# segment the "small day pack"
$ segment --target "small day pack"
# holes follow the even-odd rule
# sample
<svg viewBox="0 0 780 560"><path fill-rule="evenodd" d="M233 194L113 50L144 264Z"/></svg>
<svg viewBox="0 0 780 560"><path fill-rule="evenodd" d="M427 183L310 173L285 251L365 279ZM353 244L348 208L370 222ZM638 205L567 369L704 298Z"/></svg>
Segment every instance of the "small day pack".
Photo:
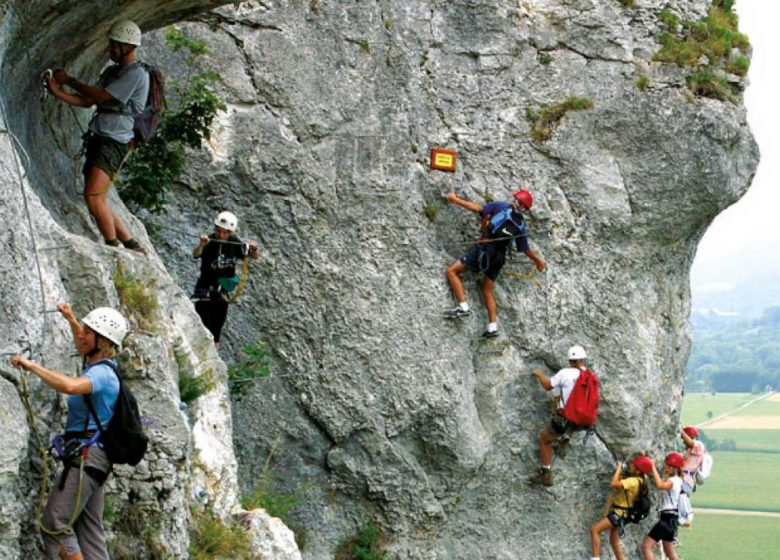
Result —
<svg viewBox="0 0 780 560"><path fill-rule="evenodd" d="M714 467L714 460L712 456L707 452L705 452L701 462L695 476L697 484L704 484L707 479L711 476L713 465Z"/></svg>
<svg viewBox="0 0 780 560"><path fill-rule="evenodd" d="M164 76L159 68L144 63L140 63L149 76L149 89L144 109L134 119L134 137L136 144L149 141L155 134L159 126L165 106L165 96L164 92L165 80Z"/></svg>
<svg viewBox="0 0 780 560"><path fill-rule="evenodd" d="M595 425L597 420L599 399L599 381L595 374L586 368L580 369L580 374L561 412L564 418L571 423L581 427L590 427Z"/></svg>
<svg viewBox="0 0 780 560"><path fill-rule="evenodd" d="M516 238L526 234L526 226L523 220L518 217L511 207L510 207L492 215L489 221L485 232L488 237L496 239L505 238Z"/></svg>
<svg viewBox="0 0 780 560"><path fill-rule="evenodd" d="M646 518L649 515L652 505L650 494L646 484L640 478L640 486L639 493L633 504L628 507L625 518L626 522L635 524L640 522ZM624 490L627 499L627 492Z"/></svg>
<svg viewBox="0 0 780 560"><path fill-rule="evenodd" d="M124 383L119 368L110 360L101 360L92 365L104 364L110 366L119 380L120 387L113 415L106 427L102 426L89 394L84 395L85 402L98 427L100 434L99 440L111 463L137 465L143 457L148 445L148 438L144 433L137 401L129 387Z"/></svg>

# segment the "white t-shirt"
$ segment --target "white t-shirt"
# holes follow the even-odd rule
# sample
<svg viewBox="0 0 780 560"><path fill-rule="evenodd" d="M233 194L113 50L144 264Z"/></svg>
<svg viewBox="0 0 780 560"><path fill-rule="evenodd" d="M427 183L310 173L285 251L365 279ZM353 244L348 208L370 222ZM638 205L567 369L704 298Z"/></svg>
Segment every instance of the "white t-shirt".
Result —
<svg viewBox="0 0 780 560"><path fill-rule="evenodd" d="M553 388L558 388L561 395L558 408L562 409L565 405L578 378L581 372L578 368L569 367L560 370L549 380Z"/></svg>
<svg viewBox="0 0 780 560"><path fill-rule="evenodd" d="M673 485L671 489L667 490L663 490L660 492L661 498L658 509L659 512L670 510L677 511L679 499L682 487L682 479L676 475L669 478Z"/></svg>

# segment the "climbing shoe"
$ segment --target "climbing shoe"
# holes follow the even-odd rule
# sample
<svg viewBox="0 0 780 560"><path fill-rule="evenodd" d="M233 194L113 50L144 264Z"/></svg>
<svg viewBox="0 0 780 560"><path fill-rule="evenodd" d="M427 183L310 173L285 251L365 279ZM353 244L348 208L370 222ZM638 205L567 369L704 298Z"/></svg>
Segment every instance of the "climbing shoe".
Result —
<svg viewBox="0 0 780 560"><path fill-rule="evenodd" d="M468 317L472 314L471 310L463 310L460 306L456 306L454 309L448 310L444 312L444 318L457 318Z"/></svg>
<svg viewBox="0 0 780 560"><path fill-rule="evenodd" d="M553 474L551 469L540 468L538 474L532 477L531 477L530 481L535 484L540 484L548 487L553 486Z"/></svg>
<svg viewBox="0 0 780 560"><path fill-rule="evenodd" d="M117 238L110 240L105 240L106 245L114 247L121 247L122 245L121 243Z"/></svg>
<svg viewBox="0 0 780 560"><path fill-rule="evenodd" d="M482 333L481 337L484 338L494 338L499 336L499 334L497 330L495 331L486 331Z"/></svg>
<svg viewBox="0 0 780 560"><path fill-rule="evenodd" d="M562 459L565 458L568 452L570 444L570 437L564 435L560 440L557 447L557 453L558 457Z"/></svg>
<svg viewBox="0 0 780 560"><path fill-rule="evenodd" d="M146 251L135 239L131 238L121 242L124 247L131 250L144 254L144 255L148 253Z"/></svg>

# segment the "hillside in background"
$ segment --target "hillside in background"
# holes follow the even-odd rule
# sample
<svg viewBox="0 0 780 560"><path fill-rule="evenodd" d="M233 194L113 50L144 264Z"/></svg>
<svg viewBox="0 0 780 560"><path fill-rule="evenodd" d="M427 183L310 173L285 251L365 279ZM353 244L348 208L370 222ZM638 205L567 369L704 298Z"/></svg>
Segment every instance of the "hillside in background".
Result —
<svg viewBox="0 0 780 560"><path fill-rule="evenodd" d="M758 319L745 319L731 315L694 313L692 318L694 334L690 358L687 367L686 389L694 391L738 392L758 392L769 386L780 387L780 307L765 308Z"/></svg>

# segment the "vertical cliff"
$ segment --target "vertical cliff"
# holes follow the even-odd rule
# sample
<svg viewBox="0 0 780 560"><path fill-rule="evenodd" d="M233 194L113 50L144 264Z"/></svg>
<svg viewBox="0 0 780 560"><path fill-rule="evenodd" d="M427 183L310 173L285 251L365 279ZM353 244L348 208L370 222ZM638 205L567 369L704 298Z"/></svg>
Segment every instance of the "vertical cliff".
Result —
<svg viewBox="0 0 780 560"><path fill-rule="evenodd" d="M63 3L43 1L17 2L1 1L0 8L0 214L5 224L0 243L6 257L0 267L2 301L0 347L1 442L0 463L0 527L0 556L5 559L42 557L35 517L43 471L42 455L54 434L62 431L66 401L36 379L11 368L8 360L11 354L28 352L35 361L68 374L80 371L68 326L55 310L57 302L68 301L80 317L101 304L120 308L133 325L121 357L126 380L138 398L151 440L150 450L137 468L117 467L108 482L106 517L113 558L187 558L192 524L190 509L203 510L229 524L245 513L240 507L225 368L184 291L173 281L156 255L145 257L104 246L83 205L78 161L71 160L79 148L79 132L87 117L41 96L40 76L45 67L66 65L71 73L92 80L105 61L106 32L114 21L132 16L142 27L151 29L226 2L127 2L120 6L102 2ZM247 518L255 554L286 558L300 558L290 531L260 511ZM178 382L185 375L210 379L211 390L189 408L180 401ZM112 193L112 202L140 238L145 241L144 228Z"/></svg>
<svg viewBox="0 0 780 560"><path fill-rule="evenodd" d="M587 526L599 515L613 461L639 448L665 450L675 437L689 342L689 269L699 239L712 219L747 190L759 157L739 100L745 79L706 55L681 66L656 59L670 30L670 15L697 23L707 16L710 2L560 0L381 2L246 2L192 18L181 29L211 45L203 67L219 71L228 108L214 127L212 140L171 195L168 213L147 220L163 227L150 239L160 256L144 259L99 246L76 193L66 153L74 151L77 126L68 111L38 105L35 72L57 52L93 74L103 23L71 46L79 21L104 21L109 9L85 1L77 13L34 2L50 35L34 36L14 9L1 10L4 41L0 47L7 126L20 142L2 134L3 218L23 226L4 233L2 245L12 257L3 266L3 348L15 348L19 337L50 346L52 363L69 364L67 333L52 315L41 315L35 260L14 166L19 163L40 246L67 244L69 249L40 256L49 307L62 296L86 309L91 303L118 301L110 276L120 260L134 276L151 281L160 301L158 331L133 336L142 399L166 411L154 438L178 437L164 454L160 472L128 483L147 493L155 486L161 512L187 502L192 485L207 485L228 510L239 487L248 494L272 475L282 490L298 495L292 521L306 532L305 558L331 558L336 545L371 518L382 528L390 555L399 558L464 558L575 557L587 549ZM485 318L475 277L465 278L475 317L455 324L439 317L452 302L443 272L476 235L477 222L442 198L450 189L471 200L506 199L519 185L534 192L530 239L549 267L529 280L503 273L497 285L501 338L480 340ZM258 238L263 254L225 328L224 357L241 358L241 347L264 339L271 351L274 378L257 380L228 404L223 368L185 297L197 274L188 252L223 208L238 213L242 238ZM547 398L528 373L533 366L551 373L563 365L564 350L573 343L585 345L602 383L602 411L596 436L576 438L567 459L556 464L556 486L545 490L525 483L537 466L537 436L548 417ZM217 388L196 403L190 423L177 411L176 376L183 363L217 376ZM25 425L15 414L18 442L2 460L2 492L20 496L31 489L18 476L26 472ZM165 3L165 10L138 2L122 7L122 14L158 26L195 12L195 3ZM143 51L175 79L190 70L157 39ZM434 145L457 149L460 163L454 175L428 169L428 154ZM716 100L690 78L695 69L714 73L727 94ZM542 117L571 98L586 99L588 108L569 111L546 129ZM166 532L182 543L184 516L165 519ZM531 262L518 254L505 270L528 274ZM48 394L44 414L55 419L58 410ZM0 379L3 395L15 392ZM750 54L736 49L727 58Z"/></svg>

